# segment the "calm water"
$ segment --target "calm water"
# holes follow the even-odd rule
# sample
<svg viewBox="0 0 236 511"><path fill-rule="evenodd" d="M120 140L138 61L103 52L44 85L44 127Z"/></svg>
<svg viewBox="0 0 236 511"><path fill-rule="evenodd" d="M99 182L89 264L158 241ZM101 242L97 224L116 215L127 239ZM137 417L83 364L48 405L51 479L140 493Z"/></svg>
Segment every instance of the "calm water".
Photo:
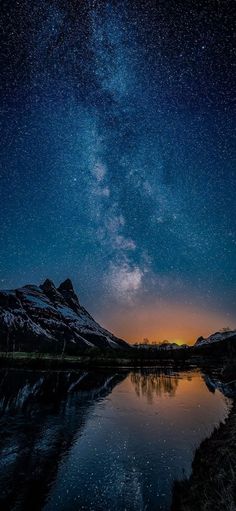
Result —
<svg viewBox="0 0 236 511"><path fill-rule="evenodd" d="M200 443L227 414L229 401L222 393L214 389L211 379L197 371L176 373L170 370L149 370L133 372L47 372L4 370L0 371L0 447L1 451L0 470L1 510L27 510L64 511L78 510L111 511L166 510L170 508L172 485L174 480L190 474L195 449Z"/></svg>

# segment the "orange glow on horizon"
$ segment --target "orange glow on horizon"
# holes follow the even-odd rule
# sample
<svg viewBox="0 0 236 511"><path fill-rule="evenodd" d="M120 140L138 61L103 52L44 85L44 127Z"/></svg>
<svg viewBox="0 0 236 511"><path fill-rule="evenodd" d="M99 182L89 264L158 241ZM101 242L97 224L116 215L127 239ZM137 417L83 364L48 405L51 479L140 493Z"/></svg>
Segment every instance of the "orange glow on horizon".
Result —
<svg viewBox="0 0 236 511"><path fill-rule="evenodd" d="M115 334L131 343L142 342L144 338L148 338L150 342L159 342L166 340L180 344L185 343L190 345L195 343L196 339L200 336L206 337L229 324L229 317L216 311L206 310L197 305L193 305L170 302L170 303L157 302L137 307L134 305L125 309L117 307L107 315L101 316L99 318L103 325Z"/></svg>

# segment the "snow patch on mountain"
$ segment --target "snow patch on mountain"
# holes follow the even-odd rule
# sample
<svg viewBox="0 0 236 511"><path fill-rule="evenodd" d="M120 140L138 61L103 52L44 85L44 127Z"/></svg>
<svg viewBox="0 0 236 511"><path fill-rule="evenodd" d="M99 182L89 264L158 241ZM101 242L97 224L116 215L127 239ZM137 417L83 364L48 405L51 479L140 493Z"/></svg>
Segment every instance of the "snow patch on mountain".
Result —
<svg viewBox="0 0 236 511"><path fill-rule="evenodd" d="M236 330L231 330L233 331L227 331L217 332L213 334L206 338L201 337L196 341L195 346L199 347L200 346L206 345L218 342L223 341L227 339L234 338L232 337L236 336Z"/></svg>

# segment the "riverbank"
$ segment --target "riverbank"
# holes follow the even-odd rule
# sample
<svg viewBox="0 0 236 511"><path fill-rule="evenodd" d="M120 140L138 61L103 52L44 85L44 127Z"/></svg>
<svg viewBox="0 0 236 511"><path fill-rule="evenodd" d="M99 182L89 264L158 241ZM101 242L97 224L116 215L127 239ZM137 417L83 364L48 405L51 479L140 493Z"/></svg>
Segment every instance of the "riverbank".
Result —
<svg viewBox="0 0 236 511"><path fill-rule="evenodd" d="M39 369L65 369L86 367L90 368L107 367L132 368L145 367L170 366L177 365L181 367L186 367L189 362L185 359L167 356L155 357L140 356L139 352L132 351L124 352L120 350L118 352L114 350L104 351L99 350L95 351L90 351L77 356L63 355L56 355L45 353L36 353L20 352L8 353L0 352L0 367L32 368Z"/></svg>
<svg viewBox="0 0 236 511"><path fill-rule="evenodd" d="M211 437L203 441L196 452L192 466L192 473L189 479L182 481L175 482L173 493L173 498L171 511L236 511L236 401L234 401L228 417L225 422L215 429Z"/></svg>
<svg viewBox="0 0 236 511"><path fill-rule="evenodd" d="M81 367L94 369L99 367L122 368L166 367L170 366L180 369L193 368L197 367L208 372L212 369L216 368L222 373L223 368L227 367L226 380L230 381L231 375L227 375L229 366L236 370L236 365L234 360L226 357L213 357L196 356L189 352L189 356L181 350L163 352L156 354L152 352L148 354L145 352L140 353L140 350L130 349L128 351L124 350L91 350L83 351L76 355L69 355L67 354L61 355L49 353L31 352L0 352L0 367L7 367L41 369L68 369L72 368L76 369Z"/></svg>

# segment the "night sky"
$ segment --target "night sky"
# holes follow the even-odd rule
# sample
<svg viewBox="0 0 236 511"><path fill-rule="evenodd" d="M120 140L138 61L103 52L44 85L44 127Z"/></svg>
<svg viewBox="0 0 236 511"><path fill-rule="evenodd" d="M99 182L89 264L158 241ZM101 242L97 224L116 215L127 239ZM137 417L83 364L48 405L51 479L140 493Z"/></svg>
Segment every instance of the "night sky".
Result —
<svg viewBox="0 0 236 511"><path fill-rule="evenodd" d="M192 342L200 335L207 335L222 327L236 327L236 190L233 93L233 2L224 0L212 1L126 0L122 1L70 0L20 0L2 2L2 75L1 96L2 116L0 194L1 215L0 246L0 288L7 288L39 282L49 276L57 284L67 277L72 279L81 301L100 323L131 342L147 337L153 340L167 339Z"/></svg>

